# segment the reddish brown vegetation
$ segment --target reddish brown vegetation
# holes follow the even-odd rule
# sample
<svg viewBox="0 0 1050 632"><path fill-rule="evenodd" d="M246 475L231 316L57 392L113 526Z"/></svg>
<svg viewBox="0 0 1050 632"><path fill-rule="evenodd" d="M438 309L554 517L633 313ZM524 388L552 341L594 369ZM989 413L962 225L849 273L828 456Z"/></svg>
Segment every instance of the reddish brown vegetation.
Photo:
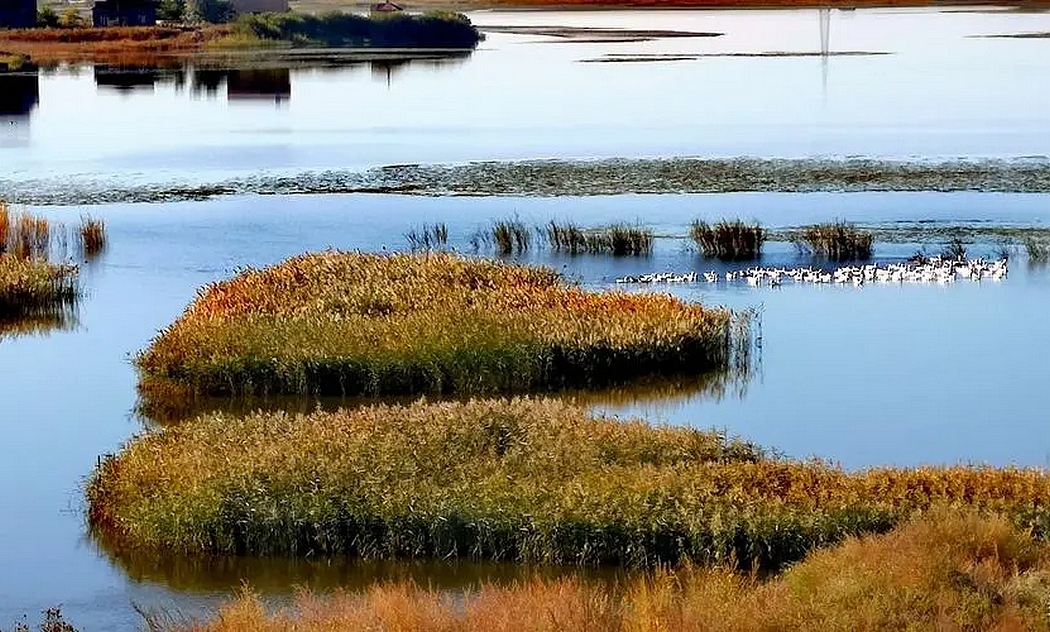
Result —
<svg viewBox="0 0 1050 632"><path fill-rule="evenodd" d="M118 63L150 63L156 61L156 57L198 51L212 41L229 34L229 26L209 26L198 29L161 27L35 29L0 31L0 50L13 54L30 56L36 64L55 61L91 60Z"/></svg>

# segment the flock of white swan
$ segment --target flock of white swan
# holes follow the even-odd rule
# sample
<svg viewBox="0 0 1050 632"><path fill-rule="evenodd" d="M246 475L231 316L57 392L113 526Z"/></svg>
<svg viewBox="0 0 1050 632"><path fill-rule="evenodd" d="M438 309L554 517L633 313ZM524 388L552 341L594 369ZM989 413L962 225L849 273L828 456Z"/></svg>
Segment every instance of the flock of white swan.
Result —
<svg viewBox="0 0 1050 632"><path fill-rule="evenodd" d="M618 284L697 283L741 282L753 286L767 286L776 287L788 282L799 284L845 284L857 286L872 283L893 283L950 284L958 280L981 281L985 280L1000 281L1008 275L1008 259L951 259L940 257L931 257L923 260L882 265L874 264L845 266L830 270L810 267L802 268L782 268L756 267L722 273L711 271L702 273L692 272L683 273L665 272L644 274L639 276L626 276L615 279Z"/></svg>

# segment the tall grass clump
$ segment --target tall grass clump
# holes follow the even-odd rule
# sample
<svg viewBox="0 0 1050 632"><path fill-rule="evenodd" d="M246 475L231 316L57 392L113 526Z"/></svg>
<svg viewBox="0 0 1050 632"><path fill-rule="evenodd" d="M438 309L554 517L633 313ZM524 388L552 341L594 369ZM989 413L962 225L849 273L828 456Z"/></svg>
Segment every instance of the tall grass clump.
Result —
<svg viewBox="0 0 1050 632"><path fill-rule="evenodd" d="M73 266L54 264L40 259L19 257L9 254L0 254L0 319L16 319L55 315L65 310L74 303L78 295L77 269Z"/></svg>
<svg viewBox="0 0 1050 632"><path fill-rule="evenodd" d="M944 504L1001 512L1019 526L1045 538L1050 520L1050 476L1040 470L980 467L881 468L853 473L815 461L795 462L764 457L758 449L705 432L590 417L580 409L548 400L514 399L376 407L301 416L260 412L243 417L214 414L141 436L100 466L88 484L89 521L97 537L114 550L127 547L181 554L207 554L450 558L455 557L551 564L650 566L685 562L738 564L743 568L777 569L851 535L886 531L920 511Z"/></svg>
<svg viewBox="0 0 1050 632"><path fill-rule="evenodd" d="M955 261L964 261L967 257L967 249L966 244L960 237L953 237L944 247L940 254L942 258Z"/></svg>
<svg viewBox="0 0 1050 632"><path fill-rule="evenodd" d="M448 232L447 225L443 223L436 223L432 225L425 224L417 228L413 228L405 235L410 247L412 251L426 251L444 248L448 242Z"/></svg>
<svg viewBox="0 0 1050 632"><path fill-rule="evenodd" d="M614 256L643 256L651 254L654 238L652 231L640 227L620 224L598 229L584 229L573 223L559 223L552 221L541 230L552 250L573 255L584 254L610 254Z"/></svg>
<svg viewBox="0 0 1050 632"><path fill-rule="evenodd" d="M236 278L204 287L183 315L136 358L146 393L155 382L179 383L201 394L303 394L352 395L521 392L548 389L597 387L645 375L695 375L730 365L736 332L731 312L687 303L667 295L585 291L565 283L551 270L435 253L384 255L330 252L300 256L270 268L244 270Z"/></svg>
<svg viewBox="0 0 1050 632"><path fill-rule="evenodd" d="M1023 243L1025 249L1030 263L1037 264L1044 264L1050 261L1050 242L1031 238L1026 238Z"/></svg>
<svg viewBox="0 0 1050 632"><path fill-rule="evenodd" d="M793 242L801 251L835 261L862 260L872 258L873 236L870 232L859 229L854 225L842 222L815 225L802 228L793 238Z"/></svg>
<svg viewBox="0 0 1050 632"><path fill-rule="evenodd" d="M766 238L765 230L758 223L748 224L740 220L728 221L724 220L712 225L706 222L698 220L691 224L690 235L705 257L729 261L753 260L759 258Z"/></svg>
<svg viewBox="0 0 1050 632"><path fill-rule="evenodd" d="M251 630L312 632L336 629L410 629L420 632L473 631L532 632L550 629L548 622L558 621L556 629L604 632L648 630L702 630L706 632L770 632L786 630L1035 630L1047 627L1046 603L1050 592L1050 567L1045 546L999 517L964 511L937 510L887 534L849 539L840 546L816 552L780 576L764 581L726 569L689 566L633 578L619 590L573 578L557 579L533 578L507 586L485 584L452 601L446 593L410 582L374 585L362 593L339 592L323 595L301 592L291 608L274 611L247 590L223 606L216 618L177 629L200 632Z"/></svg>
<svg viewBox="0 0 1050 632"><path fill-rule="evenodd" d="M491 240L500 255L520 254L529 250L530 244L530 232L526 225L520 220L516 218L497 221L491 227Z"/></svg>
<svg viewBox="0 0 1050 632"><path fill-rule="evenodd" d="M84 256L87 258L92 258L100 254L105 250L107 243L107 239L104 221L102 220L89 217L83 217L79 229L80 242Z"/></svg>

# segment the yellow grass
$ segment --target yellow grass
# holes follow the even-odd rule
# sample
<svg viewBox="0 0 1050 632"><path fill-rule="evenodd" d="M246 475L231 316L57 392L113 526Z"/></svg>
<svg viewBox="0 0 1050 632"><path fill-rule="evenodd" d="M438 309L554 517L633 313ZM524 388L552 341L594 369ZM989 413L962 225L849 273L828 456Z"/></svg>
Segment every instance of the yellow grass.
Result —
<svg viewBox="0 0 1050 632"><path fill-rule="evenodd" d="M226 605L210 620L176 627L183 632L307 632L335 630L377 630L427 632L575 632L693 631L704 632L935 630L1047 630L1047 600L1050 595L1050 570L1046 547L999 517L940 510L887 534L848 540L840 546L817 552L781 575L765 582L724 569L685 568L637 579L618 590L574 580L536 579L505 587L485 585L459 599L412 583L380 584L360 594L341 592L329 596L300 593L294 607L271 612L249 591Z"/></svg>
<svg viewBox="0 0 1050 632"><path fill-rule="evenodd" d="M735 324L729 311L685 303L668 295L588 292L562 282L553 271L435 253L390 256L328 252L301 256L262 270L247 269L233 279L203 288L182 317L161 333L137 360L146 394L172 381L202 393L364 395L518 392L575 387L591 388L650 374L697 374L729 365Z"/></svg>
<svg viewBox="0 0 1050 632"><path fill-rule="evenodd" d="M648 566L663 563L727 561L773 569L851 534L887 530L912 513L942 503L996 510L1043 535L1050 518L1050 478L1041 470L956 467L901 469L882 468L852 473L821 463L766 459L753 448L692 430L590 418L582 410L550 400L519 399L374 407L304 416L265 412L242 417L217 414L143 436L103 464L88 486L89 518L96 534L110 545L186 553L281 554L304 555L344 554L367 557L461 557L533 562Z"/></svg>

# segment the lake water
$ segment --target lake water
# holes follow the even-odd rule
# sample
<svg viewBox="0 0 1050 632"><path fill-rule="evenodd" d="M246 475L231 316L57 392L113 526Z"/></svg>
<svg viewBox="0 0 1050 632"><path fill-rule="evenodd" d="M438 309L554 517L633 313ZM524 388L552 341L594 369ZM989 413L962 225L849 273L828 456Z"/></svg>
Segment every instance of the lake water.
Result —
<svg viewBox="0 0 1050 632"><path fill-rule="evenodd" d="M22 84L24 90L0 135L0 182L207 182L238 174L363 168L387 163L505 158L678 155L967 157L1044 155L1050 132L1050 95L1040 83L1050 69L1049 40L977 39L971 35L1050 30L1045 13L865 11L831 13L831 50L888 51L887 56L742 58L708 57L676 62L580 63L607 55L820 50L818 12L479 12L479 24L582 25L726 32L724 37L617 43L561 42L533 35L494 34L469 58L315 68L228 69L209 75L191 68L115 77L109 69L62 69ZM110 252L82 269L86 293L71 329L24 337L0 337L0 441L8 448L0 472L0 628L57 604L81 630L132 630L141 622L131 604L192 611L210 606L246 579L266 592L285 593L293 583L330 587L410 575L445 586L515 577L521 570L501 566L228 560L113 559L85 536L81 488L100 455L115 451L143 426L134 413L136 378L127 358L180 313L198 287L248 265L269 265L295 253L325 248L404 249L404 232L424 222L446 221L454 246L466 249L472 233L492 220L516 215L531 225L566 218L585 225L638 221L664 235L649 258L560 257L534 251L524 259L554 266L590 288L610 287L617 276L664 270L723 270L688 250L683 236L691 220L742 217L776 228L840 218L886 227L924 219L939 225L1050 226L1050 195L959 193L746 194L537 198L431 198L396 196L230 196L199 202L35 208L53 220L75 224L85 212L107 221ZM1050 438L1044 433L1050 404L1050 329L1045 326L1050 270L1027 267L1021 256L1004 282L858 287L692 285L657 288L708 303L762 308L762 362L748 383L721 395L685 388L669 397L605 404L597 408L701 427L719 427L794 457L818 456L852 467L970 462L1050 466ZM876 244L879 261L903 260L919 245ZM773 243L764 262L774 264L798 261L790 245ZM994 243L972 245L973 254L992 254Z"/></svg>

